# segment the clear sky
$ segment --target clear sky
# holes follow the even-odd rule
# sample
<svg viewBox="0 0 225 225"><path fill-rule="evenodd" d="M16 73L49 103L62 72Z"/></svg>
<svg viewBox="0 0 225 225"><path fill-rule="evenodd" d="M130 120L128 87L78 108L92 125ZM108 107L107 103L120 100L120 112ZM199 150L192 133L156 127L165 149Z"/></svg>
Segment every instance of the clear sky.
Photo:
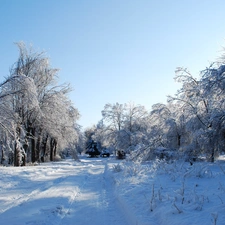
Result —
<svg viewBox="0 0 225 225"><path fill-rule="evenodd" d="M73 91L69 96L80 112L82 118L77 122L85 128L97 123L101 118L101 113L106 103L125 103L132 102L145 106L149 111L154 103L166 103L167 95L176 93L179 86L173 79L176 67L181 66L187 67L197 78L199 71L205 68L222 54L221 50L225 43L225 0L219 0L0 0L0 82L9 74L9 68L16 60L19 52L13 42L23 41L28 44L32 43L36 50L45 50L50 58L52 67L61 68L59 83L67 82L71 84Z"/></svg>

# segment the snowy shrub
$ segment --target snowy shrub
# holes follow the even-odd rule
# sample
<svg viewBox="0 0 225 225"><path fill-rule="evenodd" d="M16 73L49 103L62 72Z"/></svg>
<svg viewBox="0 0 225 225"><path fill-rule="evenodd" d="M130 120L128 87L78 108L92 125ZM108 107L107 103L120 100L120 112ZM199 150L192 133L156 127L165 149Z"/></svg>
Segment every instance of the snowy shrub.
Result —
<svg viewBox="0 0 225 225"><path fill-rule="evenodd" d="M128 159L132 161L139 162L139 163L151 160L153 158L152 156L152 152L150 147L148 145L147 147L144 145L137 145L134 151L131 152Z"/></svg>
<svg viewBox="0 0 225 225"><path fill-rule="evenodd" d="M204 165L199 163L195 163L186 173L185 176L193 177L204 178L212 178L213 176L212 172L207 165Z"/></svg>
<svg viewBox="0 0 225 225"><path fill-rule="evenodd" d="M179 206L175 203L175 200L173 203L173 207L176 209L179 214L182 213L183 213L183 212L180 207L181 206L177 207Z"/></svg>
<svg viewBox="0 0 225 225"><path fill-rule="evenodd" d="M212 222L213 220L213 225L216 225L217 223L218 217L218 213L216 211L215 213L211 213L212 218L213 216Z"/></svg>
<svg viewBox="0 0 225 225"><path fill-rule="evenodd" d="M165 160L163 160L155 159L152 165L152 171L153 171L157 172L158 176L160 174L168 174L170 178L173 182L175 182L177 178L183 177L183 173L184 175L186 171L186 167L185 169L183 161L175 161L171 163L169 163Z"/></svg>
<svg viewBox="0 0 225 225"><path fill-rule="evenodd" d="M122 171L122 166L119 164L115 164L117 165L113 165L113 172L116 172L117 173Z"/></svg>
<svg viewBox="0 0 225 225"><path fill-rule="evenodd" d="M205 198L207 198L203 195L197 195L196 192L193 199L195 200L193 200L195 205L195 208L194 209L198 211L201 211L205 202Z"/></svg>
<svg viewBox="0 0 225 225"><path fill-rule="evenodd" d="M157 172L161 173L160 170L161 170L165 171L166 169L165 168L166 164L165 166L166 163L165 160L161 160L157 158L153 161L153 162L151 166L151 172Z"/></svg>
<svg viewBox="0 0 225 225"><path fill-rule="evenodd" d="M129 165L125 165L127 166L123 169L125 170L124 172L129 176L135 176L140 175L138 174L142 172L141 171L143 168L139 165L141 164L131 164Z"/></svg>
<svg viewBox="0 0 225 225"><path fill-rule="evenodd" d="M182 153L182 157L183 157L185 161L190 162L196 161L198 157L198 153L199 154L196 149L198 148L197 144L195 142L193 143L192 144L181 147L180 150Z"/></svg>
<svg viewBox="0 0 225 225"><path fill-rule="evenodd" d="M152 191L150 201L150 211L153 211L155 203L155 191L154 182L152 186Z"/></svg>
<svg viewBox="0 0 225 225"><path fill-rule="evenodd" d="M178 151L174 149L167 148L161 147L159 147L155 149L154 150L153 154L155 158L163 159L167 161L172 160L178 159Z"/></svg>
<svg viewBox="0 0 225 225"><path fill-rule="evenodd" d="M141 163L144 162L154 160L158 158L159 159L169 161L178 159L180 156L179 157L179 152L175 149L160 147L154 148L156 147L147 146L147 147L143 145L138 145L135 150L130 155L130 160Z"/></svg>

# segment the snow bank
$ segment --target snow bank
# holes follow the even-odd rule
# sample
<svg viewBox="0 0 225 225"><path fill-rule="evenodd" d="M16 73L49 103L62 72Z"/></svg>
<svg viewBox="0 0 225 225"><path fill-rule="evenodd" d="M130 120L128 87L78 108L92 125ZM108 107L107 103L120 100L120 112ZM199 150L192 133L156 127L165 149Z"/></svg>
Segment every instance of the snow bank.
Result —
<svg viewBox="0 0 225 225"><path fill-rule="evenodd" d="M138 164L123 162L119 165L122 171L116 170L112 165L111 170L115 181L116 191L120 203L132 219L132 224L139 224L143 225L147 224L162 225L199 225L204 224L225 225L225 216L224 212L225 208L225 163L221 161L214 164L202 162L196 163L192 166L188 163L182 161L169 164L164 161L157 160L149 164Z"/></svg>

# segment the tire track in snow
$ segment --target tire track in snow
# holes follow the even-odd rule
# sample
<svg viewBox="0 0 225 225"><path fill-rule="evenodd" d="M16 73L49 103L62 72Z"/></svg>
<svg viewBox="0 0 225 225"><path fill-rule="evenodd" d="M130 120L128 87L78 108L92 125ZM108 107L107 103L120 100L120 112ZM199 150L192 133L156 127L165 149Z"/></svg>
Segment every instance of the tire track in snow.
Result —
<svg viewBox="0 0 225 225"><path fill-rule="evenodd" d="M87 179L85 184L81 190L81 192L78 197L78 201L74 201L73 205L71 207L75 209L79 213L74 212L74 218L77 218L76 225L90 224L97 225L131 225L127 221L123 211L118 206L116 198L114 194L113 180L112 179L108 172L108 166L107 159L100 160L93 160L91 165L87 169ZM68 220L64 224L75 224ZM85 199L84 203L81 202ZM85 215L82 217L79 215Z"/></svg>
<svg viewBox="0 0 225 225"><path fill-rule="evenodd" d="M86 224L101 225L130 225L127 221L125 216L118 206L114 193L113 185L113 181L107 172L108 168L107 159L99 160L98 159L84 164L82 169L83 179L79 186L78 184L78 189L74 191L71 191L71 200L66 204L60 203L56 206L56 211L58 211L54 217L52 216L47 220L45 220L44 224L61 225L67 224L68 225L82 225ZM73 179L76 180L76 174Z"/></svg>
<svg viewBox="0 0 225 225"><path fill-rule="evenodd" d="M69 201L64 214L63 215L59 220L54 223L54 225L59 225L63 224L63 222L66 217L67 216L71 214L72 204L73 206L73 204L81 193L81 191L84 187L88 179L88 175L86 175L85 174L84 179L80 187L77 191L71 191L72 194L71 201ZM48 222L47 224L49 224Z"/></svg>
<svg viewBox="0 0 225 225"><path fill-rule="evenodd" d="M116 224L127 225L131 225L130 220L128 215L125 211L123 207L121 207L121 205L116 194L115 193L115 189L114 185L115 185L114 181L108 168L108 164L106 161L105 166L105 167L103 175L104 183L104 187L106 191L106 198L108 197L110 202L109 207L113 207L114 210L112 212L112 217L116 219L110 221L110 224L108 220L107 221L106 225L112 225Z"/></svg>
<svg viewBox="0 0 225 225"><path fill-rule="evenodd" d="M72 163L70 168L66 163L55 164L41 168L42 171L38 170L34 172L41 174L46 170L48 176L47 183L41 183L34 190L26 189L31 192L24 195L21 195L17 198L12 200L7 207L2 210L1 215L2 219L5 216L9 217L9 213L5 214L4 212L18 212L30 207L30 211L34 214L29 215L25 224L30 225L75 225L73 224L80 225L88 224L99 225L130 225L127 219L126 212L122 209L114 192L115 191L112 177L108 167L108 159L91 159L78 164ZM12 218L11 222L17 220ZM35 202L40 208L36 207Z"/></svg>
<svg viewBox="0 0 225 225"><path fill-rule="evenodd" d="M40 193L45 191L46 190L47 190L55 185L60 183L64 181L67 177L68 176L64 176L64 177L57 178L54 180L46 184L41 184L35 189L30 192L31 193L20 195L17 197L12 199L8 204L8 206L3 209L0 210L0 212L1 214L12 208L16 207L23 204L24 203L32 199Z"/></svg>

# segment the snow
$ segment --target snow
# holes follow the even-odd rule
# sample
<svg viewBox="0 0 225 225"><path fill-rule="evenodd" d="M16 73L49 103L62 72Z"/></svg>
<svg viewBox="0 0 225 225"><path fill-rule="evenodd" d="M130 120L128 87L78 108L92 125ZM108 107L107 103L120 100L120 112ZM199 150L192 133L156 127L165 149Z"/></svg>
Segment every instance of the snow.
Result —
<svg viewBox="0 0 225 225"><path fill-rule="evenodd" d="M0 167L0 218L1 224L20 225L62 225L66 224L87 225L174 225L201 225L225 225L225 164L224 157L215 163L197 162L192 165L182 161L171 163L157 160L141 164L137 164L123 160L117 160L113 157L107 158L88 158L82 155L79 162L69 159L57 162L44 163L36 166L22 167Z"/></svg>

